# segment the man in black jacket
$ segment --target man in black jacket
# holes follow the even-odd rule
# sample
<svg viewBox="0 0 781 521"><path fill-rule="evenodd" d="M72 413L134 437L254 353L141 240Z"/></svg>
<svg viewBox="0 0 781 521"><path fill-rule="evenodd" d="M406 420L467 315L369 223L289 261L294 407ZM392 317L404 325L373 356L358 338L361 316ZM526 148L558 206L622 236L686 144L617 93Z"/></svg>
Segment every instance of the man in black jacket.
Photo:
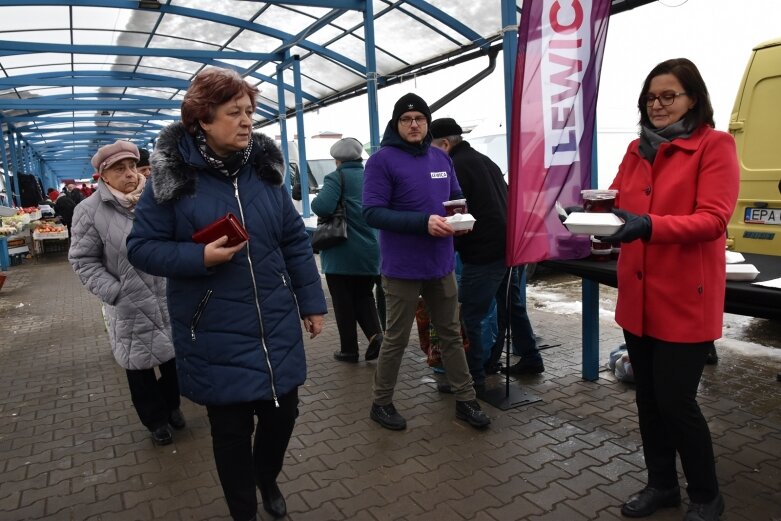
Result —
<svg viewBox="0 0 781 521"><path fill-rule="evenodd" d="M512 374L537 374L544 371L543 361L537 349L532 327L520 295L520 275L524 267L508 269L505 262L507 210L507 186L499 167L485 155L475 150L462 137L462 128L451 118L440 118L431 123L432 144L448 152L454 164L457 177L467 202L468 211L477 219L472 232L455 238L455 246L463 263L459 296L461 311L470 344L467 356L471 373L476 386L484 386L486 367L490 373L501 355L502 345L508 322L510 322L514 352L521 354L521 361L507 369ZM500 334L492 349L490 359L484 362L480 323L488 311L494 298L497 302L497 314Z"/></svg>

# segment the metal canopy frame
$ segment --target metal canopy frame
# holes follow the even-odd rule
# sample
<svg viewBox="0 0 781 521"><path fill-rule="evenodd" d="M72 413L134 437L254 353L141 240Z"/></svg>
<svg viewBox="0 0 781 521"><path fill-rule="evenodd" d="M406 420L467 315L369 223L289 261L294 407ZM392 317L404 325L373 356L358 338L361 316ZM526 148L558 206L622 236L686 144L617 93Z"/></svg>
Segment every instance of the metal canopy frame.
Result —
<svg viewBox="0 0 781 521"><path fill-rule="evenodd" d="M279 122L283 145L287 142L286 118L297 117L297 135L304 136L303 113L359 94L368 94L371 145L379 146L376 90L414 74L423 74L467 60L496 54L497 45L505 49L505 77L513 77L517 24L522 0L275 0L267 1L199 0L0 0L0 166L10 193L9 174L33 173L47 186L57 186L63 179L91 177L90 159L100 146L124 138L149 149L161 127L179 118L179 106L191 79L206 66L231 67L262 90L255 116L256 128ZM653 0L613 0L614 13L642 5ZM299 152L302 164L306 160L304 145Z"/></svg>

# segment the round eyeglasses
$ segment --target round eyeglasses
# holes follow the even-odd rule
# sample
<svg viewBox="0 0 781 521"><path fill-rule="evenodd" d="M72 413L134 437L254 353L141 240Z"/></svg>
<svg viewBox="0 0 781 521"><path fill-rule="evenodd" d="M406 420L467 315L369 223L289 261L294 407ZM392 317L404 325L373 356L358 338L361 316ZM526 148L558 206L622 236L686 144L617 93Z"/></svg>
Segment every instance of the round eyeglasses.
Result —
<svg viewBox="0 0 781 521"><path fill-rule="evenodd" d="M666 91L657 96L650 94L645 95L642 99L646 101L645 102L647 107L651 108L658 99L660 105L664 107L672 105L677 97L688 94L686 92L682 92Z"/></svg>

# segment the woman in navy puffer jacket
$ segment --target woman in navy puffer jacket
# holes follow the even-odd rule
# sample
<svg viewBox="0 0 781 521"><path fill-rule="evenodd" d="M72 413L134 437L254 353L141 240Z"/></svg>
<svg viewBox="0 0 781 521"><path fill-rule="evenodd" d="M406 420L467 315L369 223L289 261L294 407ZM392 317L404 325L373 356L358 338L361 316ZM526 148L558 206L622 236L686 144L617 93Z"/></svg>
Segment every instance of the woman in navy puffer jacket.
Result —
<svg viewBox="0 0 781 521"><path fill-rule="evenodd" d="M135 267L151 274L168 277L168 299L182 395L208 408L216 466L232 518L241 521L256 519L257 507L255 484L260 489L264 508L277 518L286 515L286 504L276 482L298 412L298 386L304 383L306 371L301 322L312 337L320 333L326 306L319 276L304 225L281 181L283 164L280 151L268 137L250 132L257 91L232 70L206 69L194 79L182 103L182 121L164 129L151 158L152 182L137 205L135 225L128 239L128 257ZM192 234L231 212L240 219L249 235L248 241L228 247L224 236L204 245L192 241ZM254 415L258 417L253 450Z"/></svg>

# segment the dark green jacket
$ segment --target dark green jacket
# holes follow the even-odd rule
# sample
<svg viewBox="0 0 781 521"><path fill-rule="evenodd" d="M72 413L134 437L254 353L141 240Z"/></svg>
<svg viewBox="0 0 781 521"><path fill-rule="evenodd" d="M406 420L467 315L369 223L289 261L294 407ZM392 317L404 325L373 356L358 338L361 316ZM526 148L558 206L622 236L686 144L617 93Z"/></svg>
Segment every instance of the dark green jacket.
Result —
<svg viewBox="0 0 781 521"><path fill-rule="evenodd" d="M325 176L323 188L312 202L311 206L314 213L321 217L330 216L335 210L342 191L340 173L344 174L345 192L344 199L347 213L348 229L348 240L337 246L320 252L322 272L326 274L357 275L379 275L379 249L376 230L368 226L362 215L362 198L364 169L361 161L345 161L334 171Z"/></svg>

